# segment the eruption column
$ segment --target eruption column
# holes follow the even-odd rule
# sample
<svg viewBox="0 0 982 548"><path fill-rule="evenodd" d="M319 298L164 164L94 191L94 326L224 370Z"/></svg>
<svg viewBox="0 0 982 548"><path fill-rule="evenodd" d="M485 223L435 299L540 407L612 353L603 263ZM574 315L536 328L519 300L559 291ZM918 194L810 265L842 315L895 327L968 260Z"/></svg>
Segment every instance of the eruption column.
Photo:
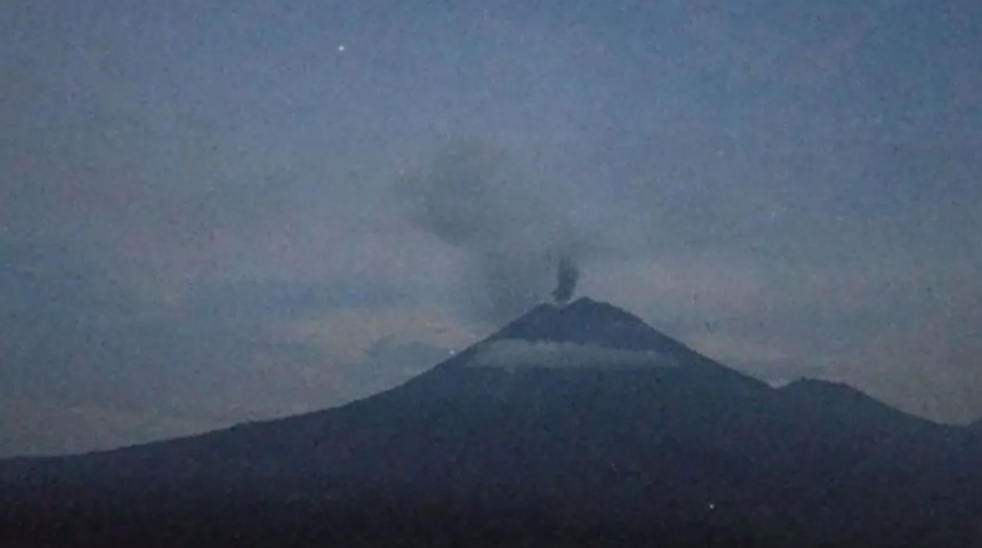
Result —
<svg viewBox="0 0 982 548"><path fill-rule="evenodd" d="M579 275L579 269L575 262L568 257L562 257L558 262L556 274L556 286L552 293L552 295L557 304L562 305L566 304L574 294Z"/></svg>

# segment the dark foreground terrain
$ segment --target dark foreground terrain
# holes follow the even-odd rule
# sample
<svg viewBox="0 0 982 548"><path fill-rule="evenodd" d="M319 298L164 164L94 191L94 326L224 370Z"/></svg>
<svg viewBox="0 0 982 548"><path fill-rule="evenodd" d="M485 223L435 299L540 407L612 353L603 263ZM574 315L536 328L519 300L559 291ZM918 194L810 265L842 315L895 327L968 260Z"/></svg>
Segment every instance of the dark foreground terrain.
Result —
<svg viewBox="0 0 982 548"><path fill-rule="evenodd" d="M406 500L366 497L338 500L259 501L244 497L237 501L221 498L190 498L159 493L154 496L107 496L26 503L6 501L0 520L0 545L7 547L278 547L392 546L557 547L629 546L698 547L729 546L764 547L826 546L881 547L923 546L956 547L979 546L980 527L968 527L964 518L951 520L952 528L946 531L896 523L894 527L877 527L834 539L821 540L805 527L797 530L777 519L769 526L727 510L684 511L680 508L665 508L645 516L631 515L619 518L559 504L525 507L495 504L493 509L478 503L469 505L433 500ZM874 521L884 516L867 516Z"/></svg>
<svg viewBox="0 0 982 548"><path fill-rule="evenodd" d="M89 546L93 547L130 546L271 546L614 546L637 545L698 546L773 546L790 545L768 541L760 535L730 527L711 526L708 520L666 527L634 523L605 524L544 513L486 513L434 503L389 503L360 501L347 504L326 502L269 503L192 503L177 500L137 501L114 500L56 507L22 507L17 511L4 513L3 546Z"/></svg>
<svg viewBox="0 0 982 548"><path fill-rule="evenodd" d="M540 306L495 334L400 387L342 407L284 419L242 425L204 435L85 455L0 461L0 547L189 546L285 547L296 546L545 546L982 547L982 422L970 427L942 426L895 410L846 385L806 379L777 389L701 356L616 307L583 299L566 307Z"/></svg>

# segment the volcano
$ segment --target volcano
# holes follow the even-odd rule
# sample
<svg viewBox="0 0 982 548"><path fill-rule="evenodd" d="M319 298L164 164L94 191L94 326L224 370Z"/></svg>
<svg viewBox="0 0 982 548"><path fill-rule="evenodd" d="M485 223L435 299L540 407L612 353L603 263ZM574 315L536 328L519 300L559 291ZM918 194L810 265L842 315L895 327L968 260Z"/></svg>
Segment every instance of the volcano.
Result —
<svg viewBox="0 0 982 548"><path fill-rule="evenodd" d="M341 407L283 419L247 424L198 436L78 456L0 462L0 484L9 494L7 526L30 540L65 541L37 531L68 531L72 538L101 538L92 531L122 531L111 542L133 542L124 533L151 529L177 544L201 534L243 546L243 530L278 545L393 540L387 534L428 544L441 540L453 545L615 539L642 543L803 546L842 541L857 545L969 545L982 518L982 452L973 429L936 424L895 410L846 385L815 380L798 381L779 389L713 361L613 305L582 298L565 306L544 304L401 386ZM186 527L178 537L145 515ZM86 505L104 509L89 521L76 516Z"/></svg>

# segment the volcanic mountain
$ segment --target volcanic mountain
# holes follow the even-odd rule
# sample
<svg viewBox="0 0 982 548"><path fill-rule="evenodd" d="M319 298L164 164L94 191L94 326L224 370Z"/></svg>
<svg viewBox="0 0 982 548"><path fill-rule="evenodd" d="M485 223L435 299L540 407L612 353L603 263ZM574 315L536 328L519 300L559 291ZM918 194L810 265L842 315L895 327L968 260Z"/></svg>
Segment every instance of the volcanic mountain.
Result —
<svg viewBox="0 0 982 548"><path fill-rule="evenodd" d="M935 424L897 411L844 384L803 380L778 389L714 362L617 307L585 298L564 306L542 304L495 333L403 385L338 408L272 421L245 424L204 435L73 457L15 460L0 464L0 482L23 501L80 500L177 498L227 504L231 501L260 500L268 508L292 508L316 522L368 498L395 523L427 521L413 513L424 504L456 509L453 520L441 512L438 522L470 523L459 530L442 524L440 535L474 533L473 523L494 523L494 531L516 531L507 542L525 539L514 524L542 518L548 531L631 531L650 541L685 538L702 544L741 531L742 545L808 545L834 541L867 542L967 545L982 514L981 450L971 429ZM277 528L304 519L272 511Z"/></svg>

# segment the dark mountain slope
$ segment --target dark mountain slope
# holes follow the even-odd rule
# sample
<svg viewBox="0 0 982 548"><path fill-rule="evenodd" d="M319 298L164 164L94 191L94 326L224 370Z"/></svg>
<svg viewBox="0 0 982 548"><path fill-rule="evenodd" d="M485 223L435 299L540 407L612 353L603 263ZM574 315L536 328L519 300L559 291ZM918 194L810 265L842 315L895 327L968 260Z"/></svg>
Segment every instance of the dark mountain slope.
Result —
<svg viewBox="0 0 982 548"><path fill-rule="evenodd" d="M613 306L582 299L566 307L540 306L495 334L402 386L339 408L279 420L246 424L206 435L81 456L10 461L0 465L0 478L11 489L37 499L160 495L214 501L256 500L280 509L295 503L307 509L369 498L409 510L424 501L450 508L468 508L471 516L547 515L576 524L617 524L618 530L677 529L752 531L790 546L844 539L880 539L898 546L909 539L959 541L982 512L979 504L982 479L975 470L982 457L970 429L942 426L898 412L847 386L823 381L800 381L779 390L713 362ZM577 357L582 350L593 361L586 367ZM513 355L521 366L501 360Z"/></svg>

